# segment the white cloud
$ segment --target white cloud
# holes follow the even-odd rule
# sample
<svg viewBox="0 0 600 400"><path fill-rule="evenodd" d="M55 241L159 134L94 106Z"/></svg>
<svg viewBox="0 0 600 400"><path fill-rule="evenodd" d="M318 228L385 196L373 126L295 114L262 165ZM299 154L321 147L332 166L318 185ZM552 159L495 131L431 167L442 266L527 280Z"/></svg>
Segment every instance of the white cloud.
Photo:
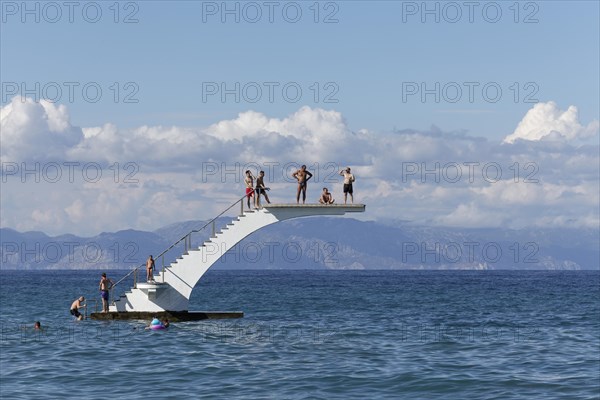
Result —
<svg viewBox="0 0 600 400"><path fill-rule="evenodd" d="M460 204L447 215L441 215L434 218L434 221L441 225L457 227L467 227L472 228L484 226L489 227L500 227L506 224L507 216L505 212L499 212L496 210L485 209L488 207L482 207L474 202L470 202L466 204Z"/></svg>
<svg viewBox="0 0 600 400"><path fill-rule="evenodd" d="M38 104L29 98L23 99L18 95L8 104L0 110L0 139L2 143L0 158L3 162L12 162L26 160L35 160L39 161L57 159L63 159L65 152L80 142L83 137L82 129L71 126L66 106L62 105L56 105L45 100L41 100Z"/></svg>
<svg viewBox="0 0 600 400"><path fill-rule="evenodd" d="M82 178L81 167L74 172L74 181L68 181L68 169L63 167L63 176L58 183L47 182L42 173L41 181L17 173L3 176L1 219L3 226L56 233L68 232L93 235L99 232L130 228L151 230L179 220L211 218L243 195L242 173L246 166L254 165L266 170L271 199L276 202L295 202L295 184L289 180L289 170L304 162L316 173L309 186L308 201L316 201L321 187L328 186L339 203L343 198L338 169L349 164L356 176L355 201L368 203L367 213L358 217L385 220L399 219L432 224L470 227L499 226L587 226L598 220L599 188L598 170L600 161L597 145L576 146L568 141L538 140L532 132L559 128L563 138L583 138L593 126L583 127L577 122L576 111L559 112L554 103L539 104L524 117L517 132L522 140L501 144L460 132L448 133L434 126L428 131L402 130L391 132L374 132L367 129L351 129L340 112L304 107L285 118L272 118L254 111L243 112L233 119L217 122L207 127L145 126L124 130L108 121L100 127L72 127L66 106L40 102L14 100L1 110L2 128L2 161L21 163L51 161L58 162L99 163L103 174L99 182ZM208 173L204 167L209 163L218 170ZM462 175L455 181L456 166L460 166ZM418 169L411 174L407 167Z"/></svg>
<svg viewBox="0 0 600 400"><path fill-rule="evenodd" d="M505 143L513 143L519 139L534 141L538 141L543 139L550 140L565 140L586 139L598 134L599 126L598 120L592 121L586 126L581 125L579 121L577 108L572 105L565 111L560 110L555 102L551 101L546 103L541 102L534 105L526 114L512 134L507 136L504 140Z"/></svg>

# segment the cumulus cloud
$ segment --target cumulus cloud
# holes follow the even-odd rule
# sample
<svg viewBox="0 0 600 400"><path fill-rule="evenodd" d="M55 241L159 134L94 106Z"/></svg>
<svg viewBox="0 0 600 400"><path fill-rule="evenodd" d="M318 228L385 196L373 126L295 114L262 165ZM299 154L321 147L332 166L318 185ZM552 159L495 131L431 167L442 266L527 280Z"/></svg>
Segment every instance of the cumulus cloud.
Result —
<svg viewBox="0 0 600 400"><path fill-rule="evenodd" d="M2 144L0 158L3 162L29 160L40 160L63 159L66 152L83 139L82 129L71 126L66 106L54 104L42 99L38 104L29 98L23 99L18 96L0 110L0 139Z"/></svg>
<svg viewBox="0 0 600 400"><path fill-rule="evenodd" d="M470 202L466 204L459 204L456 208L446 215L441 215L434 218L434 221L440 225L458 227L465 227L474 228L483 226L490 227L499 227L504 226L508 217L506 213L498 210L491 210L487 207L482 207L481 205L474 202Z"/></svg>
<svg viewBox="0 0 600 400"><path fill-rule="evenodd" d="M579 121L577 108L571 104L566 111L560 110L555 102L551 101L546 103L541 102L534 105L526 114L512 134L507 136L504 140L505 143L513 143L519 139L534 141L545 140L567 140L586 139L598 134L599 128L599 124L598 120L592 121L586 126L581 125Z"/></svg>
<svg viewBox="0 0 600 400"><path fill-rule="evenodd" d="M290 178L291 170L303 162L313 169L315 177L309 186L308 201L315 202L321 187L328 186L339 203L342 196L338 169L349 164L356 176L355 201L368 203L368 213L357 217L384 220L402 219L425 224L473 227L498 226L512 227L535 226L588 226L598 220L599 188L598 169L600 159L597 145L576 145L572 140L588 137L595 125L581 126L573 107L562 113L553 102L538 104L526 114L515 132L501 143L459 132L445 132L433 125L428 131L404 130L377 132L365 128L351 129L341 112L303 107L284 118L273 118L260 112L249 111L205 127L145 126L124 130L109 121L100 126L79 128L71 125L66 107L46 102L21 101L20 97L1 109L2 137L2 160L15 162L44 161L94 162L101 166L104 175L97 181L76 170L72 180L67 180L67 169L63 167L63 178L54 184L43 176L40 183L16 173L3 176L1 217L3 226L56 233L94 234L103 231L131 228L150 230L180 220L212 218L243 194L242 170L249 164L266 170L271 199L275 202L295 202L295 185Z"/></svg>

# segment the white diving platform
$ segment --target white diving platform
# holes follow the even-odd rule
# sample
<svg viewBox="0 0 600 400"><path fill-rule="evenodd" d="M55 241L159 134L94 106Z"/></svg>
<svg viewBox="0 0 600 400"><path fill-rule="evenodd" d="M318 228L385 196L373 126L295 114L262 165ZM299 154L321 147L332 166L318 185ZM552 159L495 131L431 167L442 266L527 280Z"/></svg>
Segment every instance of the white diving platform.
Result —
<svg viewBox="0 0 600 400"><path fill-rule="evenodd" d="M109 314L119 314L128 313L135 314L142 313L187 312L191 294L196 284L206 272L213 265L229 250L246 237L262 228L275 223L294 218L316 216L333 216L356 212L365 212L365 204L335 204L331 205L311 204L267 204L258 210L247 210L234 219L200 246L189 249L177 259L154 276L155 282L140 282L113 302L109 307ZM102 315L109 316L105 314L97 314L100 319Z"/></svg>

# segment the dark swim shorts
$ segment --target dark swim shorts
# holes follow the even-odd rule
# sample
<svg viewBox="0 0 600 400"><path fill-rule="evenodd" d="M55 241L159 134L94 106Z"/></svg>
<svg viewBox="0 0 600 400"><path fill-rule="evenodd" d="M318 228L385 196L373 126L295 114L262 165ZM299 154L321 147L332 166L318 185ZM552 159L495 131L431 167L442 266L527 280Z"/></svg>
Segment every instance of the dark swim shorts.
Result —
<svg viewBox="0 0 600 400"><path fill-rule="evenodd" d="M79 317L81 315L78 310L79 309L71 309L70 311L71 315L76 316L74 317Z"/></svg>
<svg viewBox="0 0 600 400"><path fill-rule="evenodd" d="M102 299L107 300L108 302L109 296L109 291L105 290L101 290L101 295Z"/></svg>
<svg viewBox="0 0 600 400"><path fill-rule="evenodd" d="M352 194L353 192L353 187L351 183L349 184L344 184L343 187L343 191L344 193L348 193Z"/></svg>

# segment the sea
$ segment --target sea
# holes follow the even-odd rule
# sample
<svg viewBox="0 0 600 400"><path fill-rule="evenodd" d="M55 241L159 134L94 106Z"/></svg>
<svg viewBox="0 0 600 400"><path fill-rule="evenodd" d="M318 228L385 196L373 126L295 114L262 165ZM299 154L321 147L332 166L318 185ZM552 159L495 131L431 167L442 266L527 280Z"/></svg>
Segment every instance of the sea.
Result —
<svg viewBox="0 0 600 400"><path fill-rule="evenodd" d="M91 305L100 298L97 289L101 271L74 270L66 271L0 271L0 398L8 399L448 399L600 399L600 271L422 271L210 270L193 290L190 309L196 311L244 311L244 318L173 323L168 330L154 331L143 329L151 321L75 321L68 311L73 300L83 294ZM112 280L120 279L127 271L106 271ZM33 330L34 321L41 321L42 331Z"/></svg>

